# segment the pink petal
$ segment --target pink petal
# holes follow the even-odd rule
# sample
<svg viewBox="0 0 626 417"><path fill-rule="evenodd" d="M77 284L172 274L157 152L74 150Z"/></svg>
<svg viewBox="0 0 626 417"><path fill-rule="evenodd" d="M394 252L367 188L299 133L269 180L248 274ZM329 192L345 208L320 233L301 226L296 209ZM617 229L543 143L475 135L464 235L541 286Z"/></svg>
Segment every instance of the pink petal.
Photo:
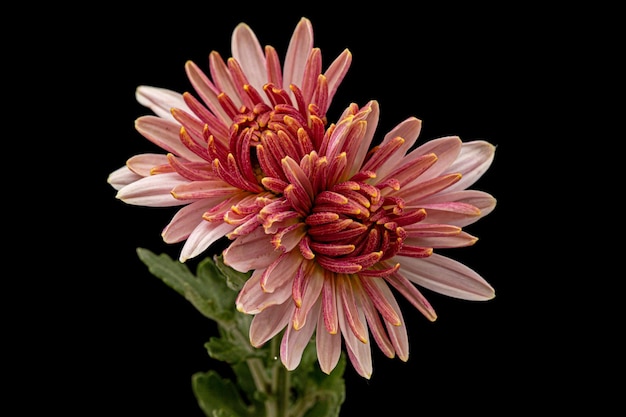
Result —
<svg viewBox="0 0 626 417"><path fill-rule="evenodd" d="M189 259L193 258L205 251L208 247L219 239L223 237L235 227L226 223L218 222L201 221L195 229L191 233L185 242L179 257L180 262L184 262Z"/></svg>
<svg viewBox="0 0 626 417"><path fill-rule="evenodd" d="M281 250L275 250L271 241L272 235L266 235L262 228L258 228L250 234L244 236L238 237L228 248L223 251L223 256L225 264L240 272L246 272L255 269L263 269L267 267L283 253Z"/></svg>
<svg viewBox="0 0 626 417"><path fill-rule="evenodd" d="M412 282L423 287L447 296L468 300L482 301L491 299L495 297L495 291L483 278L470 268L459 262L435 253L426 258L406 258L398 259L401 263L400 274Z"/></svg>
<svg viewBox="0 0 626 417"><path fill-rule="evenodd" d="M313 31L311 23L308 19L302 18L297 25L290 40L286 54L283 73L283 87L292 94L288 87L291 83L301 87L306 63L313 46Z"/></svg>
<svg viewBox="0 0 626 417"><path fill-rule="evenodd" d="M346 320L345 311L342 302L337 302L340 329L344 339L347 352L351 362L357 373L366 379L370 379L373 369L372 365L371 350L368 333L365 333L365 343L357 338ZM358 309L359 320L365 322L366 320L362 311Z"/></svg>
<svg viewBox="0 0 626 417"><path fill-rule="evenodd" d="M139 154L141 155L136 155L128 159L126 164L130 170L139 175L143 177L150 176L152 169L158 166L166 165L170 164L169 163L167 156L163 154Z"/></svg>
<svg viewBox="0 0 626 417"><path fill-rule="evenodd" d="M321 369L325 374L330 374L337 364L341 354L342 339L339 333L332 334L328 332L324 323L323 315L319 314L316 333L316 347L318 360Z"/></svg>
<svg viewBox="0 0 626 417"><path fill-rule="evenodd" d="M220 202L220 198L204 199L193 202L179 209L170 222L164 229L161 234L164 241L170 244L180 242L186 239L197 226L202 222L207 222L201 217L205 212Z"/></svg>
<svg viewBox="0 0 626 417"><path fill-rule="evenodd" d="M175 199L171 194L171 190L175 187L181 184L189 182L176 173L167 173L142 178L120 189L117 194L116 197L128 204L155 207L168 207L188 204L190 201L183 201Z"/></svg>
<svg viewBox="0 0 626 417"><path fill-rule="evenodd" d="M456 159L461 151L462 146L462 142L457 136L449 136L436 139L430 140L421 145L410 153L407 157L412 157L434 153L437 157L437 162L416 180L420 182L426 181L441 175L444 172L448 172L447 169ZM410 185L413 183L409 183L406 185Z"/></svg>
<svg viewBox="0 0 626 417"><path fill-rule="evenodd" d="M251 276L244 284L238 295L235 303L238 311L248 314L257 314L272 306L283 304L287 302L293 304L290 299L291 297L291 286L288 281L284 281L282 286L276 288L273 293L264 292L260 284L264 270L255 270Z"/></svg>
<svg viewBox="0 0 626 417"><path fill-rule="evenodd" d="M244 23L240 23L235 29L232 36L231 45L232 55L238 62L251 85L259 92L263 91L263 86L268 82L266 68L265 57L261 46L256 36L249 26Z"/></svg>
<svg viewBox="0 0 626 417"><path fill-rule="evenodd" d="M249 335L251 344L255 347L260 347L286 327L293 313L294 305L290 300L282 304L269 307L254 316L251 322Z"/></svg>
<svg viewBox="0 0 626 417"><path fill-rule="evenodd" d="M314 312L312 309L314 305L319 304L318 300L320 299L321 292L324 281L324 271L313 263L311 268L303 268L305 272L304 283L301 300L301 304L296 310L293 317L293 328L297 330L303 327L307 323L307 318L311 315L314 317L318 315L320 311ZM312 320L308 320L311 323L317 323L316 319Z"/></svg>
<svg viewBox="0 0 626 417"><path fill-rule="evenodd" d="M187 61L185 65L186 74L190 82L202 100L213 113L221 119L221 121L227 125L231 124L230 118L221 105L217 97L220 91L216 88L207 76L200 70L196 64L191 61ZM210 64L212 64L214 57L213 52L210 56ZM233 95L230 99L238 99L238 95Z"/></svg>
<svg viewBox="0 0 626 417"><path fill-rule="evenodd" d="M150 108L158 117L166 119L170 121L174 121L171 111L172 108L176 108L185 110L189 110L181 94L177 92L167 89L148 86L138 86L135 95L138 102L144 106Z"/></svg>
<svg viewBox="0 0 626 417"><path fill-rule="evenodd" d="M302 355L312 336L317 324L317 320L309 320L303 327L297 330L293 326L288 326L282 339L280 347L280 356L282 362L289 371L294 370L301 362ZM312 306L310 314L314 317L319 316L320 306L319 302Z"/></svg>
<svg viewBox="0 0 626 417"><path fill-rule="evenodd" d="M205 161L187 148L180 140L180 126L177 122L164 119L154 116L142 116L135 121L135 127L138 132L153 143L165 150L190 161L197 161L202 162Z"/></svg>
<svg viewBox="0 0 626 417"><path fill-rule="evenodd" d="M381 146L398 137L404 138L404 143L397 152L398 155L404 156L409 149L415 144L421 130L422 122L418 118L411 117L400 123L384 136ZM383 178L399 164L396 158L391 158L386 160L376 171L378 178Z"/></svg>
<svg viewBox="0 0 626 417"><path fill-rule="evenodd" d="M138 175L130 170L127 166L122 166L108 175L107 181L114 189L118 191L122 188L142 178L142 176Z"/></svg>
<svg viewBox="0 0 626 417"><path fill-rule="evenodd" d="M438 249L443 248L454 248L472 246L479 238L462 231L457 234L446 236L433 236L427 237L407 238L404 244L409 245L423 247Z"/></svg>
<svg viewBox="0 0 626 417"><path fill-rule="evenodd" d="M460 172L463 176L461 180L449 189L451 191L466 189L475 183L488 169L492 164L495 154L495 146L486 141L479 140L468 142L463 143L460 154L456 160L445 172Z"/></svg>
<svg viewBox="0 0 626 417"><path fill-rule="evenodd" d="M349 50L345 49L332 63L324 74L327 79L328 87L328 103L331 102L340 84L344 78L351 64L352 56ZM322 109L324 115L328 109L328 108Z"/></svg>
<svg viewBox="0 0 626 417"><path fill-rule="evenodd" d="M420 202L420 206L427 209L428 216L424 221L428 223L437 223L448 224L463 227L473 223L491 213L494 209L496 205L496 199L488 193L477 190L461 190L463 191L446 192L437 194L426 198Z"/></svg>

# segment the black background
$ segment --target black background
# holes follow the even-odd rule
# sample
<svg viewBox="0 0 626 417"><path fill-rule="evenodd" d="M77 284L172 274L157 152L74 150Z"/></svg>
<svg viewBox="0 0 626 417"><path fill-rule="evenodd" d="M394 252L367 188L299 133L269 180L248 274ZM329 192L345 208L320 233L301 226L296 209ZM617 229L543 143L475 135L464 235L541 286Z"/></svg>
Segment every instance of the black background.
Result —
<svg viewBox="0 0 626 417"><path fill-rule="evenodd" d="M381 115L378 130L380 135L411 115L424 121L420 141L456 134L464 140L485 139L498 146L493 165L474 187L492 193L499 203L490 215L466 229L480 240L471 248L456 249L448 254L478 271L496 290L495 300L478 303L451 299L423 290L440 317L432 324L401 299L409 333L411 354L407 363L384 357L374 348L374 372L370 381L359 377L349 365L345 373L347 396L339 417L367 415L382 405L393 415L413 415L429 409L429 415L447 415L451 412L532 411L542 408L560 409L562 391L554 389L579 372L563 354L562 341L571 330L571 321L583 322L583 312L548 307L556 295L551 291L566 280L545 252L553 237L537 218L537 197L549 201L556 191L547 193L544 186L560 182L558 178L539 175L548 151L565 139L552 135L546 121L556 121L554 97L562 88L561 61L569 51L566 33L553 30L554 15L518 8L443 7L435 11L389 6L365 9L292 6L238 6L223 12L209 6L192 6L180 3L160 9L154 5L132 11L110 6L76 11L82 16L59 28L59 43L71 54L58 58L71 65L49 81L70 105L58 110L62 127L56 134L69 149L58 152L57 163L73 173L62 178L65 202L52 223L59 239L51 241L48 252L57 254L46 270L54 271L41 287L47 304L31 329L38 343L30 355L36 369L27 383L35 396L54 391L49 407L82 415L202 416L190 387L191 374L223 367L209 357L202 345L215 333L214 325L174 291L150 274L134 253L137 246L176 257L182 246L163 244L159 233L176 211L129 206L115 199L115 191L106 182L108 175L133 155L157 150L133 128L135 118L151 112L135 102L135 87L144 84L183 92L191 89L184 72L184 63L191 59L206 71L211 49L229 58L231 33L239 21L248 23L263 45L272 44L283 59L292 31L303 15L312 21L316 46L321 47L324 68L346 47L353 53L353 63L329 110L330 120L352 101L362 105L371 99L379 100ZM58 62L52 57L44 65L58 70Z"/></svg>

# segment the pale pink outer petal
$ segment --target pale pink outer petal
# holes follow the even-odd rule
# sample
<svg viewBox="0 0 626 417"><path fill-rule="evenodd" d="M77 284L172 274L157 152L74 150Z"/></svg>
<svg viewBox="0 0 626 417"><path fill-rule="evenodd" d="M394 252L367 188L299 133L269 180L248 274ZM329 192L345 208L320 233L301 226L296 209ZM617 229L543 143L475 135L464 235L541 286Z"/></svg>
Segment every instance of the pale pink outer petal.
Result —
<svg viewBox="0 0 626 417"><path fill-rule="evenodd" d="M229 266L240 272L246 272L255 269L263 269L267 267L283 253L281 250L275 250L271 242L272 237L265 234L264 229L260 227L248 235L239 237L232 243L223 252L224 263Z"/></svg>
<svg viewBox="0 0 626 417"><path fill-rule="evenodd" d="M444 236L431 236L425 237L407 238L404 243L408 245L431 248L437 249L444 248L455 248L471 246L478 240L478 238L466 232L462 231L456 235Z"/></svg>
<svg viewBox="0 0 626 417"><path fill-rule="evenodd" d="M216 241L224 236L236 227L227 223L217 222L201 221L188 237L181 251L179 258L180 262L186 262L186 260L196 257Z"/></svg>
<svg viewBox="0 0 626 417"><path fill-rule="evenodd" d="M400 325L395 325L385 321L386 328L397 355L402 361L406 362L409 357L409 347L408 336L405 322L399 305L384 280L380 285L386 287L386 291L390 291L387 297L388 301L398 313L400 321Z"/></svg>
<svg viewBox="0 0 626 417"><path fill-rule="evenodd" d="M450 165L454 163L461 151L462 147L462 141L457 136L448 136L430 140L419 146L408 155L413 156L419 156L433 153L437 155L437 160L433 165L414 181L408 183L405 187L412 185L417 182L423 182L439 176L446 171Z"/></svg>
<svg viewBox="0 0 626 417"><path fill-rule="evenodd" d="M180 140L180 132L181 126L176 122L171 121L154 116L142 116L135 120L135 127L138 132L153 143L165 150L190 161L206 162L186 147Z"/></svg>
<svg viewBox="0 0 626 417"><path fill-rule="evenodd" d="M163 165L168 165L169 163L166 155L162 154L142 154L136 155L132 157L127 160L126 164L128 168L139 176L146 177L151 175L151 170L155 167Z"/></svg>
<svg viewBox="0 0 626 417"><path fill-rule="evenodd" d="M337 364L341 354L342 339L340 333L332 334L328 332L324 323L324 318L322 314L319 314L317 321L316 340L316 347L318 360L321 369L325 374L330 374Z"/></svg>
<svg viewBox="0 0 626 417"><path fill-rule="evenodd" d="M235 302L237 310L249 314L257 314L271 306L280 305L286 302L290 299L292 292L291 282L285 280L282 286L276 288L272 293L264 292L260 284L262 276L263 270L255 270L246 282L240 291Z"/></svg>
<svg viewBox="0 0 626 417"><path fill-rule="evenodd" d="M419 202L421 207L427 208L428 215L424 221L430 223L440 223L453 225L463 227L474 223L489 214L495 209L497 201L493 196L488 193L477 190L464 190L448 193L448 192L436 194L426 198ZM445 210L445 203L449 202L459 202L469 204L477 208L481 212L476 215L469 215L457 214Z"/></svg>
<svg viewBox="0 0 626 417"><path fill-rule="evenodd" d="M294 31L289 43L285 58L283 69L283 87L292 95L289 85L294 84L301 87L305 70L306 62L314 44L313 33L313 29L310 21L306 18L301 18Z"/></svg>
<svg viewBox="0 0 626 417"><path fill-rule="evenodd" d="M181 94L177 92L167 89L148 86L138 86L135 95L137 101L144 106L152 110L157 116L170 121L175 121L175 120L171 113L171 109L174 108L182 109L190 113L190 111Z"/></svg>
<svg viewBox="0 0 626 417"><path fill-rule="evenodd" d="M352 56L349 50L345 49L332 63L324 74L327 79L328 87L328 108L322 109L324 114L326 113L331 102L340 84L344 78L351 64Z"/></svg>
<svg viewBox="0 0 626 417"><path fill-rule="evenodd" d="M237 60L252 87L260 93L263 91L263 87L268 81L268 76L266 70L266 60L261 46L255 34L248 25L244 23L240 23L235 29L232 36L231 43L232 56Z"/></svg>
<svg viewBox="0 0 626 417"><path fill-rule="evenodd" d="M362 307L368 323L370 332L377 345L384 355L390 358L395 357L395 351L392 343L387 334L386 328L381 319L381 317L371 301L365 296L362 300Z"/></svg>
<svg viewBox="0 0 626 417"><path fill-rule="evenodd" d="M371 346L369 342L369 336L368 332L365 332L366 343L361 342L355 335L346 320L344 308L341 302L337 302L340 329L344 339L346 348L347 351L352 364L358 374L367 379L371 377L373 370L371 354ZM367 322L363 313L359 308L359 318L363 323Z"/></svg>
<svg viewBox="0 0 626 417"><path fill-rule="evenodd" d="M408 150L415 144L421 130L422 122L418 118L411 117L400 123L384 136L381 146L382 145L397 137L402 137L405 141L398 151L397 150L398 155L405 155ZM390 158L378 168L376 172L378 178L383 178L397 166L398 166L398 161L394 158Z"/></svg>
<svg viewBox="0 0 626 417"><path fill-rule="evenodd" d="M487 281L470 268L459 262L441 255L434 253L426 258L395 257L394 260L401 263L399 274L418 285L438 293L451 297L475 301L482 301L489 300L495 297L495 291Z"/></svg>
<svg viewBox="0 0 626 417"><path fill-rule="evenodd" d="M114 189L118 191L122 188L129 184L133 183L142 178L142 176L138 175L130 170L127 166L122 166L109 174L107 181Z"/></svg>
<svg viewBox="0 0 626 417"><path fill-rule="evenodd" d="M224 198L213 198L211 199L202 199L191 203L177 211L167 226L163 230L161 234L164 241L170 244L180 242L188 238L194 229L202 222L207 222L202 219L202 215L208 210L221 202Z"/></svg>
<svg viewBox="0 0 626 417"><path fill-rule="evenodd" d="M260 347L286 327L289 322L295 308L294 303L290 300L280 305L271 306L254 316L251 322L249 334L251 344L255 347Z"/></svg>
<svg viewBox="0 0 626 417"><path fill-rule="evenodd" d="M317 320L309 320L301 329L297 330L292 326L288 326L282 339L280 347L280 353L281 361L288 370L294 370L300 363L304 350L310 341L317 324ZM319 317L320 311L320 303L318 302L311 307L310 314L315 318Z"/></svg>
<svg viewBox="0 0 626 417"><path fill-rule="evenodd" d="M427 142L428 145L432 142L436 142L432 146L423 145L415 149L405 156L398 162L394 159L390 158L390 164L385 165L385 170L389 170L385 176L378 175L375 182L381 181L390 177L395 178L400 184L401 187L399 192L383 190L383 194L395 193L402 197L403 190L407 187L424 181L429 178L434 178L438 172L442 172L443 168L435 169L435 165L442 160L444 165L452 163L460 151L462 143L457 137L446 137ZM431 164L431 158L421 158L426 155L430 155L436 153L437 160L424 171L425 166Z"/></svg>
<svg viewBox="0 0 626 417"><path fill-rule="evenodd" d="M463 176L461 180L449 187L447 191L453 191L462 190L468 188L472 185L488 170L492 163L495 155L495 151L496 147L490 143L482 140L467 142L463 143L460 154L456 160L446 171L446 173L460 172Z"/></svg>
<svg viewBox="0 0 626 417"><path fill-rule="evenodd" d="M415 285L406 278L400 274L395 273L383 278L399 292L430 321L436 321L437 316L435 311L428 301ZM400 258L401 260L405 258Z"/></svg>
<svg viewBox="0 0 626 417"><path fill-rule="evenodd" d="M171 190L178 185L189 182L188 180L175 173L166 173L142 178L120 189L115 197L128 204L152 207L169 207L189 204L190 200L184 201L175 199L171 194Z"/></svg>

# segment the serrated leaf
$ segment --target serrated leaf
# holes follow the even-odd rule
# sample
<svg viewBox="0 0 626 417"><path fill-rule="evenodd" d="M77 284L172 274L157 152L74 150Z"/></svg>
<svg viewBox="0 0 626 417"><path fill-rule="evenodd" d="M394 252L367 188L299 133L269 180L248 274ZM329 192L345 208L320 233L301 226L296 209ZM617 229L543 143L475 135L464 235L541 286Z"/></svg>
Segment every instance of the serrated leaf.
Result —
<svg viewBox="0 0 626 417"><path fill-rule="evenodd" d="M242 362L251 357L254 351L250 347L250 345L242 346L224 338L212 337L205 345L205 347L212 358L231 364Z"/></svg>
<svg viewBox="0 0 626 417"><path fill-rule="evenodd" d="M246 281L247 281L251 274L251 272L243 273L237 271L226 265L223 261L223 256L219 255L214 257L215 265L222 273L226 278L226 283L232 290L236 291L240 291Z"/></svg>
<svg viewBox="0 0 626 417"><path fill-rule="evenodd" d="M249 410L247 405L242 399L239 392L234 384L230 380L222 378L214 371L209 371L205 373L197 373L192 376L192 388L200 407L207 416L212 417L248 417L252 415Z"/></svg>
<svg viewBox="0 0 626 417"><path fill-rule="evenodd" d="M229 288L223 275L210 258L205 259L198 264L197 277L181 262L173 259L166 254L157 255L146 249L138 248L137 253L141 261L147 265L150 272L186 298L197 309L205 316L220 323L233 320L233 316L237 313L234 307L236 292Z"/></svg>

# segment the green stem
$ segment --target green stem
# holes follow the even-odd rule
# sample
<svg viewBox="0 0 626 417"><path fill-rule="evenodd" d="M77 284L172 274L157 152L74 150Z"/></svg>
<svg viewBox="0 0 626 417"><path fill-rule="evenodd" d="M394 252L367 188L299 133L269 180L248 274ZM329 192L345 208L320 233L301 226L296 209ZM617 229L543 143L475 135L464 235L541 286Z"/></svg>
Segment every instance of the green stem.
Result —
<svg viewBox="0 0 626 417"><path fill-rule="evenodd" d="M277 412L277 417L290 417L290 373L284 366L280 360L276 359L273 367L272 378L272 390ZM272 358L278 358L279 352L279 338L274 338L271 342L271 346Z"/></svg>

